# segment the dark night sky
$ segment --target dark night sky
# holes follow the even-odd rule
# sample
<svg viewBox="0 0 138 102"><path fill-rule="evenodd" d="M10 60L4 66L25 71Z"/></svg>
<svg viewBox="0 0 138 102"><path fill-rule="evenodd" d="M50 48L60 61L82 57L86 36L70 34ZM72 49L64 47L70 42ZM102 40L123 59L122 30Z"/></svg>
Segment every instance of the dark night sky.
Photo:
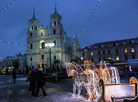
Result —
<svg viewBox="0 0 138 102"><path fill-rule="evenodd" d="M60 15L62 15L62 21L64 28L65 31L67 32L68 36L78 35L87 21L91 14L98 0L16 0L14 4L13 4L7 9L0 13L0 40L1 40L18 43L26 44L27 34L27 28L29 27L28 22L28 20L32 18L33 10L35 8L36 13L36 17L40 22L40 26L42 23L44 27L49 26L50 22L50 14L54 13L54 10L55 2L57 2L57 10ZM90 22L86 28L86 30L78 37L80 44L81 48L82 47L96 43L114 40L126 39L138 37L138 0L101 0L101 1L95 13ZM26 51L26 47L21 46L17 46L8 44L0 43L0 59L3 58L3 59L7 56L12 56L18 53L18 52L22 52L25 53ZM0 3L0 9L1 9L11 2L13 0L1 0Z"/></svg>

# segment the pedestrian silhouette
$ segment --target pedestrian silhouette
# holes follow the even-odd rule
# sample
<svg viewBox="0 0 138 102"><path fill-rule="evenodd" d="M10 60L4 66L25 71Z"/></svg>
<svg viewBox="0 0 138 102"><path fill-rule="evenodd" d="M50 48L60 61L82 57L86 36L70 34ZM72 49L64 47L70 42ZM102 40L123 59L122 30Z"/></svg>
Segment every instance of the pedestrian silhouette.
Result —
<svg viewBox="0 0 138 102"><path fill-rule="evenodd" d="M32 71L30 75L30 88L32 92L32 96L35 96L36 83L36 70L34 69L32 69Z"/></svg>
<svg viewBox="0 0 138 102"><path fill-rule="evenodd" d="M21 73L21 68L19 71L20 76L21 78L22 71Z"/></svg>
<svg viewBox="0 0 138 102"><path fill-rule="evenodd" d="M42 68L39 68L37 74L37 84L36 97L38 97L39 89L41 88L44 96L46 96L46 93L43 86L45 85L44 74L42 72Z"/></svg>
<svg viewBox="0 0 138 102"><path fill-rule="evenodd" d="M8 68L6 68L6 77L8 74Z"/></svg>
<svg viewBox="0 0 138 102"><path fill-rule="evenodd" d="M13 70L13 74L12 72L13 76L13 84L16 84L15 79L16 81L16 72L14 68Z"/></svg>

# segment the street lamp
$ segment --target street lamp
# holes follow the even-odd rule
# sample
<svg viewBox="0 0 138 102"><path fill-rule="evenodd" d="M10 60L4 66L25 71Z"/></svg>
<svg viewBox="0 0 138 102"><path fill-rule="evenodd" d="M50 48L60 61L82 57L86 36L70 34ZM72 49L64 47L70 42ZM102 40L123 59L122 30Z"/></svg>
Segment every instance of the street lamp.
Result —
<svg viewBox="0 0 138 102"><path fill-rule="evenodd" d="M54 45L54 43L47 43L46 42L45 47L49 47L49 51L50 61L50 69L51 67L51 49Z"/></svg>

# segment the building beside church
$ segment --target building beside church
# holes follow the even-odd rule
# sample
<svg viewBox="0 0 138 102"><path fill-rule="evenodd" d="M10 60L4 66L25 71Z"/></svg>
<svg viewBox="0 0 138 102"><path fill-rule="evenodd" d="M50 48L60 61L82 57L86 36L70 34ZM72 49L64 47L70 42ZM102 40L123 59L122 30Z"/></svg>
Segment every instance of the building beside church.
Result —
<svg viewBox="0 0 138 102"><path fill-rule="evenodd" d="M30 68L31 67L37 68L38 66L42 67L51 68L55 61L59 61L62 67L64 67L66 62L70 61L70 60L75 58L77 55L77 51L79 48L79 44L77 36L69 37L68 36L64 30L63 24L61 22L62 16L57 12L57 8L55 6L55 10L54 12L50 17L51 20L50 25L49 27L45 27L41 25L39 28L39 20L37 20L35 16L35 12L33 12L33 18L28 21L29 25L28 31L27 34L27 64Z"/></svg>
<svg viewBox="0 0 138 102"><path fill-rule="evenodd" d="M13 56L8 56L4 59L2 59L4 60L0 62L0 67L1 71L3 69L8 69L10 72L13 71L13 68L17 69L15 70L18 71L21 69L22 71L24 69L25 71L26 67L27 62L26 64L27 61L26 60L27 56L26 58L26 53L20 53L19 51L19 53Z"/></svg>
<svg viewBox="0 0 138 102"><path fill-rule="evenodd" d="M119 40L113 41L103 42L92 44L94 45L87 46L84 48L78 50L79 56L82 60L90 60L94 62L96 64L98 64L101 60L106 61L111 61L115 62L114 65L116 65L121 68L122 67L124 68L129 66L126 65L130 65L134 66L131 63L131 62L136 63L136 62L138 59L138 38L132 38L130 39Z"/></svg>

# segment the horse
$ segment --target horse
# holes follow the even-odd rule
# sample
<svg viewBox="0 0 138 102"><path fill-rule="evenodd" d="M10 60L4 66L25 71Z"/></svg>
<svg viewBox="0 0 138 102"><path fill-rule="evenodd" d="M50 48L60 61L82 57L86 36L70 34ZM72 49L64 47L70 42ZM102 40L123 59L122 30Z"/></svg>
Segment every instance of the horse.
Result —
<svg viewBox="0 0 138 102"><path fill-rule="evenodd" d="M72 76L73 80L74 80L73 85L73 96L76 95L76 90L78 90L78 95L80 95L82 87L83 86L85 87L89 95L89 99L86 101L90 101L92 100L97 101L99 99L100 95L99 86L98 88L99 83L97 83L95 78L99 78L98 77L97 73L93 72L95 71L89 70L84 71L81 66L75 63L76 62L69 63L70 62L66 63L66 69L68 76ZM93 96L97 96L96 97L94 100Z"/></svg>

